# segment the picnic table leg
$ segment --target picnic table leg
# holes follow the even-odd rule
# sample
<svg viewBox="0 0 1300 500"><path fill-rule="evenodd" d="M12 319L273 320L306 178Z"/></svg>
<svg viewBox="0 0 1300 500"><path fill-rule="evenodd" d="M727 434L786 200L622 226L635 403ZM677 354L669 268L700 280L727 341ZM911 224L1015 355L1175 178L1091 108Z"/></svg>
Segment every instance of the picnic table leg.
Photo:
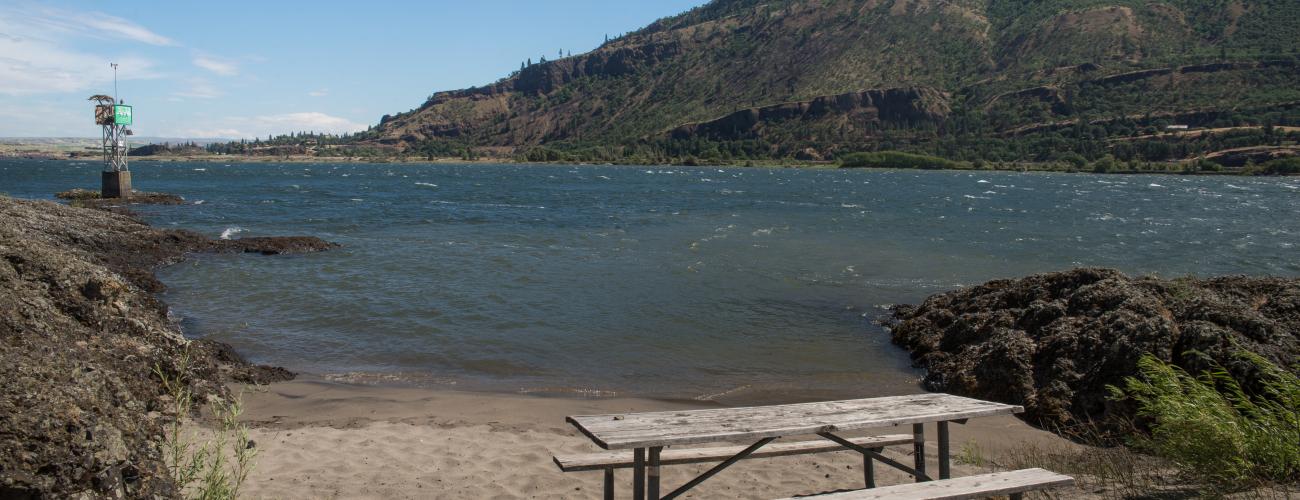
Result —
<svg viewBox="0 0 1300 500"><path fill-rule="evenodd" d="M922 482L926 480L925 458L924 447L925 442L924 433L924 425L921 423L913 424L914 458L914 468L917 473L915 478L917 482Z"/></svg>
<svg viewBox="0 0 1300 500"><path fill-rule="evenodd" d="M948 479L951 477L950 464L950 447L948 421L941 421L937 423L938 437L939 469L939 479Z"/></svg>
<svg viewBox="0 0 1300 500"><path fill-rule="evenodd" d="M864 468L864 476L866 488L876 488L874 473L874 461L872 456L864 454L863 456ZM884 449L882 448L872 449L878 452Z"/></svg>
<svg viewBox="0 0 1300 500"><path fill-rule="evenodd" d="M648 488L647 497L652 500L660 500L659 492L660 488L660 454L663 447L649 447Z"/></svg>
<svg viewBox="0 0 1300 500"><path fill-rule="evenodd" d="M606 500L614 500L614 470L611 466L604 469L604 494L603 498Z"/></svg>
<svg viewBox="0 0 1300 500"><path fill-rule="evenodd" d="M634 457L633 500L645 500L645 448L636 448L634 451Z"/></svg>

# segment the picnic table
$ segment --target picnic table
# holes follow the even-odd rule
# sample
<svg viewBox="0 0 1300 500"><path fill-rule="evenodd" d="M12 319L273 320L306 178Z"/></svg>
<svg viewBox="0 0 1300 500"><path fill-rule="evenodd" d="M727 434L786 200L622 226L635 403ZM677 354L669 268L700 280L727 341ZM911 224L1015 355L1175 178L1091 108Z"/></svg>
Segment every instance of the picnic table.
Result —
<svg viewBox="0 0 1300 500"><path fill-rule="evenodd" d="M754 454L773 441L788 436L817 435L838 445L832 449L855 450L864 456L865 475L868 488L875 487L871 463L877 461L913 475L917 482L930 481L925 462L925 424L935 423L937 427L938 461L938 479L943 480L951 477L948 423L964 424L968 419L1024 412L1023 407L945 394L924 394L769 406L577 416L569 416L567 421L605 450L633 450L633 496L634 500L676 498L729 466ZM665 446L752 440L754 444L736 450L734 455L665 495L661 496L660 471ZM883 448L859 443L839 435L845 432L908 425L912 425L913 464L909 466L881 454ZM605 495L612 498L612 469L607 469Z"/></svg>

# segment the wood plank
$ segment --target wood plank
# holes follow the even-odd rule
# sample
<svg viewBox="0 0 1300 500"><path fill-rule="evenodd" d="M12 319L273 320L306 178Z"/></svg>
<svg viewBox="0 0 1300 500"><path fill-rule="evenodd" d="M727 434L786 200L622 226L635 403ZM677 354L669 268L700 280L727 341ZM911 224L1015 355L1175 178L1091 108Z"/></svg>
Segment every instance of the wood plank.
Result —
<svg viewBox="0 0 1300 500"><path fill-rule="evenodd" d="M633 454L629 451L611 451L577 455L552 457L563 472L598 470L609 467L616 468L629 468L633 466ZM673 449L666 449L660 454L661 465L672 465L721 461L731 457L744 450L746 446ZM812 440L795 442L774 442L751 454L749 458L763 458L840 451L848 451L843 446L828 440ZM908 444L912 443L912 436L905 434L863 437L848 439L853 443L870 448Z"/></svg>
<svg viewBox="0 0 1300 500"><path fill-rule="evenodd" d="M1073 478L1043 469L1036 468L1001 472L936 481L914 483L860 490L802 497L823 500L877 500L881 499L902 500L949 500L980 499L997 495L1006 495L1071 485L1075 483Z"/></svg>
<svg viewBox="0 0 1300 500"><path fill-rule="evenodd" d="M567 420L601 447L609 450L737 440L755 440L759 438L848 431L878 427L963 419L1023 412L1022 407L944 394L920 394L903 396L755 407L578 416L570 416Z"/></svg>

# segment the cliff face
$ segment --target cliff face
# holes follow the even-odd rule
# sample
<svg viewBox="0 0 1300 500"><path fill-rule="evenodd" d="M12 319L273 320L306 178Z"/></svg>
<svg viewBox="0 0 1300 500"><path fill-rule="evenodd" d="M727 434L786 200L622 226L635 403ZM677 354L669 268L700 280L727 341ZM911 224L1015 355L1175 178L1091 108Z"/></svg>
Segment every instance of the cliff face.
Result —
<svg viewBox="0 0 1300 500"><path fill-rule="evenodd" d="M225 395L224 381L261 382L282 378L288 373L266 367L251 367L219 343L186 340L150 292L162 288L150 272L155 266L174 262L190 251L276 249L265 242L245 242L241 248L227 247L192 232L156 230L129 217L98 210L75 208L48 202L26 201L0 196L0 381L0 490L1 498L62 498L83 495L89 498L171 498L178 494L165 471L159 449L167 400L154 369L185 378L198 395ZM177 363L187 349L192 356L184 374ZM316 240L300 250L328 249L329 244Z"/></svg>
<svg viewBox="0 0 1300 500"><path fill-rule="evenodd" d="M810 123L834 117L844 119L860 130L867 130L871 125L886 122L895 124L934 123L942 121L949 112L948 97L935 89L917 88L874 90L821 97L808 101L781 104L739 111L718 119L703 123L682 125L671 132L674 139L687 139L701 137L717 140L736 140L747 139L762 135L762 126L791 121Z"/></svg>

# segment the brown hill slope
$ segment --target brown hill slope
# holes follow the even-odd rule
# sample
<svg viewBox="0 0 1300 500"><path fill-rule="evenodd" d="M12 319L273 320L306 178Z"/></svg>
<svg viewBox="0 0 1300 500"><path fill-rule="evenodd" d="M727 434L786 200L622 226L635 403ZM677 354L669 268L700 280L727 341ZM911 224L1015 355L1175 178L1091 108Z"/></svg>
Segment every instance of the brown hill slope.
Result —
<svg viewBox="0 0 1300 500"><path fill-rule="evenodd" d="M935 144L946 135L976 134L1058 120L1177 111L1181 108L1215 106L1230 110L1243 103L1266 105L1300 98L1300 90L1286 83L1300 76L1289 58L1300 43L1300 6L1284 0L1171 0L1163 3L1126 0L813 0L718 0L681 15L663 19L585 54L534 64L486 87L437 93L417 109L384 118L377 128L361 136L362 143L431 151L468 147L526 148L541 145L568 148L600 146L664 148L671 140L754 140L768 153L778 155L809 146L827 149L872 149L882 143ZM792 103L836 102L846 95L891 89L926 94L924 117L878 114L864 120L861 106L832 106L820 113L769 112ZM702 125L756 119L738 135ZM1157 78L1177 66L1204 68L1202 72L1164 80ZM1035 88L1051 89L1045 93L1016 93ZM687 134L693 127L704 135Z"/></svg>

